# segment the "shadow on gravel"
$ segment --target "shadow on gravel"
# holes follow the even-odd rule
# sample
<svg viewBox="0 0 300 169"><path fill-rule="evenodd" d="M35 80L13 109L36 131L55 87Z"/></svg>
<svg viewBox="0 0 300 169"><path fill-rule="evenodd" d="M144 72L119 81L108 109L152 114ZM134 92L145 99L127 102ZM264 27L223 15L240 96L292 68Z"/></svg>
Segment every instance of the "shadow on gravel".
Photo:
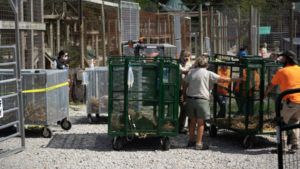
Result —
<svg viewBox="0 0 300 169"><path fill-rule="evenodd" d="M234 132L228 131L219 131L218 135L215 137L210 137L207 131L204 135L203 140L204 143L209 145L210 147L209 151L225 153L234 154L252 155L269 154L270 152L270 148L276 148L276 143L271 141L266 138L259 136L257 136L253 137L254 146L250 149L243 149L242 144L244 137L243 135ZM184 135L185 134L181 134L179 135L171 138L171 148L174 149L194 149L192 148L187 148L187 146L189 138L188 134Z"/></svg>
<svg viewBox="0 0 300 169"><path fill-rule="evenodd" d="M245 137L245 136L242 135L234 132L225 131L217 135L217 137L213 137L205 136L204 141L210 145L212 151L223 152L221 153L239 154L256 155L265 154L269 154L270 152L270 148L276 148L276 143L269 140L268 139L261 136L254 136L253 139L253 147L248 149L244 149L242 146L243 141Z"/></svg>
<svg viewBox="0 0 300 169"><path fill-rule="evenodd" d="M78 149L82 150L87 149L93 151L116 151L112 149L112 139L113 137L106 135L108 134L89 133L91 134L57 134L53 136L53 137L46 147L46 148L63 149ZM156 137L149 137L151 138L141 139L134 139L131 141L127 142L124 146L121 151L150 151L161 150L160 141L160 139Z"/></svg>
<svg viewBox="0 0 300 169"><path fill-rule="evenodd" d="M91 124L88 121L88 117L86 116L72 116L70 117L72 124ZM106 116L100 115L100 117L98 118L94 116L93 116L92 120L93 119L92 125L93 124L107 124L108 122L108 117Z"/></svg>
<svg viewBox="0 0 300 169"><path fill-rule="evenodd" d="M112 150L111 141L111 137L106 134L92 133L88 133L90 134L55 134L46 147L48 148L63 149L78 149L82 150L86 149L94 151L110 151Z"/></svg>
<svg viewBox="0 0 300 169"><path fill-rule="evenodd" d="M42 129L34 128L28 128L30 129L25 129L25 137L30 138L38 138L42 137ZM17 132L17 129L15 127L11 127L6 129L0 130L0 137L5 137L9 135L13 134Z"/></svg>

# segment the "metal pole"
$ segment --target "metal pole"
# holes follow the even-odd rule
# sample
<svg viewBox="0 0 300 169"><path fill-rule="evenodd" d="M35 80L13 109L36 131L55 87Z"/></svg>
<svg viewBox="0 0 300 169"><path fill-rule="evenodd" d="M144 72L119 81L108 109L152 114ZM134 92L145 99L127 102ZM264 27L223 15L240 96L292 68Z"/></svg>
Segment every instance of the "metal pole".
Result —
<svg viewBox="0 0 300 169"><path fill-rule="evenodd" d="M117 51L119 51L119 55L122 55L122 45L121 30L121 23L120 23L121 21L120 16L120 12L121 8L119 7L121 7L120 2L121 2L120 0L118 4L117 17L117 30L118 34L117 32L118 38L118 46L119 50Z"/></svg>
<svg viewBox="0 0 300 169"><path fill-rule="evenodd" d="M260 51L259 53L260 49L260 15L257 11L257 49L256 54L259 55Z"/></svg>
<svg viewBox="0 0 300 169"><path fill-rule="evenodd" d="M18 126L18 130L20 131L21 137L21 142L22 148L25 148L25 139L24 120L23 102L22 89L21 70L21 62L20 45L19 18L19 12L18 5L19 7L18 1L15 1L15 3L11 0L9 0L10 4L13 9L15 16L15 28L16 34L15 38L16 42L16 62L17 60L16 69L16 78L18 79L17 86L18 93L19 97L17 101L19 106L19 117L20 123Z"/></svg>
<svg viewBox="0 0 300 169"><path fill-rule="evenodd" d="M295 3L292 2L291 4L290 13L290 50L292 50L293 52L294 48L294 38L293 40L294 32L294 15Z"/></svg>
<svg viewBox="0 0 300 169"><path fill-rule="evenodd" d="M196 50L197 56L201 56L203 53L203 18L202 14L203 10L202 12L202 7L203 7L201 3L199 5L199 49L201 50L197 51Z"/></svg>
<svg viewBox="0 0 300 169"><path fill-rule="evenodd" d="M211 19L210 24L210 28L211 28L210 32L210 36L211 50L211 54L215 53L214 52L214 13L213 6L209 7L211 8L210 13L210 21Z"/></svg>
<svg viewBox="0 0 300 169"><path fill-rule="evenodd" d="M82 10L82 0L79 0L79 19L80 35L80 68L84 68L84 27L83 23Z"/></svg>
<svg viewBox="0 0 300 169"><path fill-rule="evenodd" d="M240 9L240 5L238 5L237 8L238 12L237 10L238 14L238 40L237 49L239 50L241 47L241 36L240 38L241 34L241 33L240 29L241 31L240 26L241 22Z"/></svg>
<svg viewBox="0 0 300 169"><path fill-rule="evenodd" d="M249 25L248 29L249 29L248 35L249 37L248 50L248 54L250 55L254 54L251 52L253 52L252 47L252 39L253 41L252 36L252 22L253 18L252 17L253 11L253 7L254 6L250 5L249 12Z"/></svg>
<svg viewBox="0 0 300 169"><path fill-rule="evenodd" d="M105 28L105 20L104 5L104 1L102 1L101 9L101 13L102 29L102 45L103 51L102 49L103 57L103 66L107 65L106 64L106 43L105 45L106 41Z"/></svg>

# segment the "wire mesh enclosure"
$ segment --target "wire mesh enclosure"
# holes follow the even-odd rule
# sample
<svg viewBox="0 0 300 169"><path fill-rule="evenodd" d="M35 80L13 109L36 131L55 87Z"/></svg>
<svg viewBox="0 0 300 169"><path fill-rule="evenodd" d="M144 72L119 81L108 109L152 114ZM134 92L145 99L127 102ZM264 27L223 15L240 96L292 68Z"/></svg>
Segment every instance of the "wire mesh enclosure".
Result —
<svg viewBox="0 0 300 169"><path fill-rule="evenodd" d="M22 70L21 73L23 78L22 80L24 107L25 120L25 124L30 125L42 125L50 132L52 131L46 127L57 122L66 125L61 127L69 129L70 125L68 120L69 114L69 103L68 80L68 72L63 70L42 70L36 69L34 70ZM0 72L1 73L0 78L2 80L13 77L13 72L10 70L5 70L1 69ZM12 121L14 118L14 114L10 113L2 120L7 123ZM1 91L5 93L13 91L8 90L14 86L8 85L3 87ZM46 137L51 137L51 133L42 133ZM12 102L7 105L14 104L14 102Z"/></svg>
<svg viewBox="0 0 300 169"><path fill-rule="evenodd" d="M176 58L177 47L173 45L167 44L135 44L132 49L131 47L130 49L129 45L123 45L123 54L126 56L140 56L153 57L153 54L157 53L159 56L163 57L167 57ZM138 51L135 53L136 50L140 50Z"/></svg>
<svg viewBox="0 0 300 169"><path fill-rule="evenodd" d="M86 103L87 107L88 119L91 124L92 120L92 114L96 114L96 116L99 116L99 114L107 113L108 111L108 68L106 67L97 67L93 68L87 68L85 71L87 76L86 95Z"/></svg>
<svg viewBox="0 0 300 169"><path fill-rule="evenodd" d="M81 10L79 1L67 0L63 2L59 0L44 0L45 17L44 15L47 30L45 34L45 45L46 51L51 57L56 58L60 50L64 50L68 52L69 56L69 64L71 68L82 66L88 66L89 60L93 59L98 62L94 65L101 65L106 64L107 56L119 54L121 37L119 21L118 3L106 1L93 1L83 0L81 4Z"/></svg>
<svg viewBox="0 0 300 169"><path fill-rule="evenodd" d="M25 138L24 125L22 103L22 97L21 90L22 92L20 71L21 67L21 58L19 50L20 41L19 32L18 9L14 7L18 5L18 1L6 0L2 0L0 3L0 19L2 23L0 27L0 69L10 70L13 73L12 76L0 80L0 158L4 157L8 155L22 151L25 149ZM14 28L14 30L4 26L2 26L6 23L10 23ZM12 119L9 121L4 120L9 117L7 116L12 116ZM13 127L15 129L12 132Z"/></svg>
<svg viewBox="0 0 300 169"><path fill-rule="evenodd" d="M37 68L45 68L44 49L44 37L43 33L45 29L44 21L43 16L43 0L38 1L32 0L20 0L18 4L19 14L19 19L21 23L19 27L20 29L20 44L22 63L22 68L30 69ZM15 28L13 20L14 15L10 9L8 2L4 0L1 5L1 10L2 12L0 16L0 21L2 21L0 28L0 33L1 41L7 41L11 40L9 34L13 33Z"/></svg>
<svg viewBox="0 0 300 169"><path fill-rule="evenodd" d="M140 36L140 24L139 5L138 3L123 1L121 1L120 4L121 28L122 42L127 42L130 40L135 41L133 40L138 40Z"/></svg>
<svg viewBox="0 0 300 169"><path fill-rule="evenodd" d="M252 143L249 136L252 136L256 134L275 134L275 124L266 121L275 117L275 99L280 92L277 87L272 91L269 97L265 101L263 98L265 88L271 80L274 74L280 69L281 65L274 60L268 59L264 59L260 57L246 57L240 58L235 56L223 55L217 55L217 58L222 59L228 58L223 62L219 62L213 61L210 63L214 65L214 71L220 75L224 76L226 71L228 76L228 77L237 78L241 78L241 82L236 82L231 84L227 83L218 83L214 88L213 106L212 123L210 132L211 136L215 136L217 133L217 128L222 129L229 129L240 133L246 135L243 145L246 148L250 147Z"/></svg>
<svg viewBox="0 0 300 169"><path fill-rule="evenodd" d="M108 130L108 134L112 136L122 137L133 136L143 137L150 136L175 136L178 132L178 119L179 73L178 61L171 58L156 58L148 59L140 57L125 57L113 57L110 59L109 72L109 105L108 109L109 115ZM119 139L112 145L115 146Z"/></svg>

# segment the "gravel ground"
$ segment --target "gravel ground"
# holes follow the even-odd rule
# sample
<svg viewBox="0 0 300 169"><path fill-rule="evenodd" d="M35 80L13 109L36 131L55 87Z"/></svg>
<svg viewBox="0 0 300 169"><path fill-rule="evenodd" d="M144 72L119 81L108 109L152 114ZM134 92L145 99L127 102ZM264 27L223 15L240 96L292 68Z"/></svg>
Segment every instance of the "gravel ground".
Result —
<svg viewBox="0 0 300 169"><path fill-rule="evenodd" d="M50 127L55 135L48 139L40 136L38 132L30 131L26 132L26 150L20 153L16 154L0 159L0 169L51 169L62 168L66 169L83 168L185 168L277 168L277 159L276 154L271 154L270 150L276 146L274 137L268 136L259 136L255 137L255 141L254 148L246 150L242 149L240 145L243 138L237 134L227 131L220 131L216 138L210 138L206 132L203 140L210 145L210 150L202 151L185 148L188 140L188 135L181 134L176 137L171 137L171 149L168 151L162 151L158 145L158 139L152 139L136 140L126 145L123 151L116 151L112 150L111 145L112 138L107 135L107 116L102 116L100 120L94 124L88 124L84 105L75 106L73 105L70 110L70 116L73 125L71 130L65 131L56 125ZM19 140L19 138L15 138L0 144L0 150L4 151L9 148Z"/></svg>

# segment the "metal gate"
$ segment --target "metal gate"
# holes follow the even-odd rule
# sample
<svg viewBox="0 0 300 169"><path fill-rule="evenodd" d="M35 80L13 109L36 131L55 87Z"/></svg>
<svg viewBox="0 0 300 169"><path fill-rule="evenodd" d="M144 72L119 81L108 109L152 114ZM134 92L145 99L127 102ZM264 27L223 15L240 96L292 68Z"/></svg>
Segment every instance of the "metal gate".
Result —
<svg viewBox="0 0 300 169"><path fill-rule="evenodd" d="M286 90L279 95L276 101L276 119L277 123L276 130L277 139L278 167L280 169L287 168L291 168L295 169L296 168L300 168L300 157L298 152L296 153L291 153L289 152L285 153L283 152L282 143L282 132L290 131L291 130L300 128L300 124L289 124L285 125L283 122L281 115L280 117L281 104L282 98L286 95L294 93L300 93L300 88L298 89Z"/></svg>
<svg viewBox="0 0 300 169"><path fill-rule="evenodd" d="M22 90L20 69L21 63L20 59L19 20L19 7L18 0L9 0L5 1L0 1L0 16L1 20L5 20L13 24L15 29L0 29L0 69L5 69L14 71L14 77L11 76L4 79L0 80L0 159L11 154L19 152L25 150L24 116L22 105ZM13 128L16 127L16 131L6 131L10 128ZM17 140L21 139L20 140L20 146Z"/></svg>

